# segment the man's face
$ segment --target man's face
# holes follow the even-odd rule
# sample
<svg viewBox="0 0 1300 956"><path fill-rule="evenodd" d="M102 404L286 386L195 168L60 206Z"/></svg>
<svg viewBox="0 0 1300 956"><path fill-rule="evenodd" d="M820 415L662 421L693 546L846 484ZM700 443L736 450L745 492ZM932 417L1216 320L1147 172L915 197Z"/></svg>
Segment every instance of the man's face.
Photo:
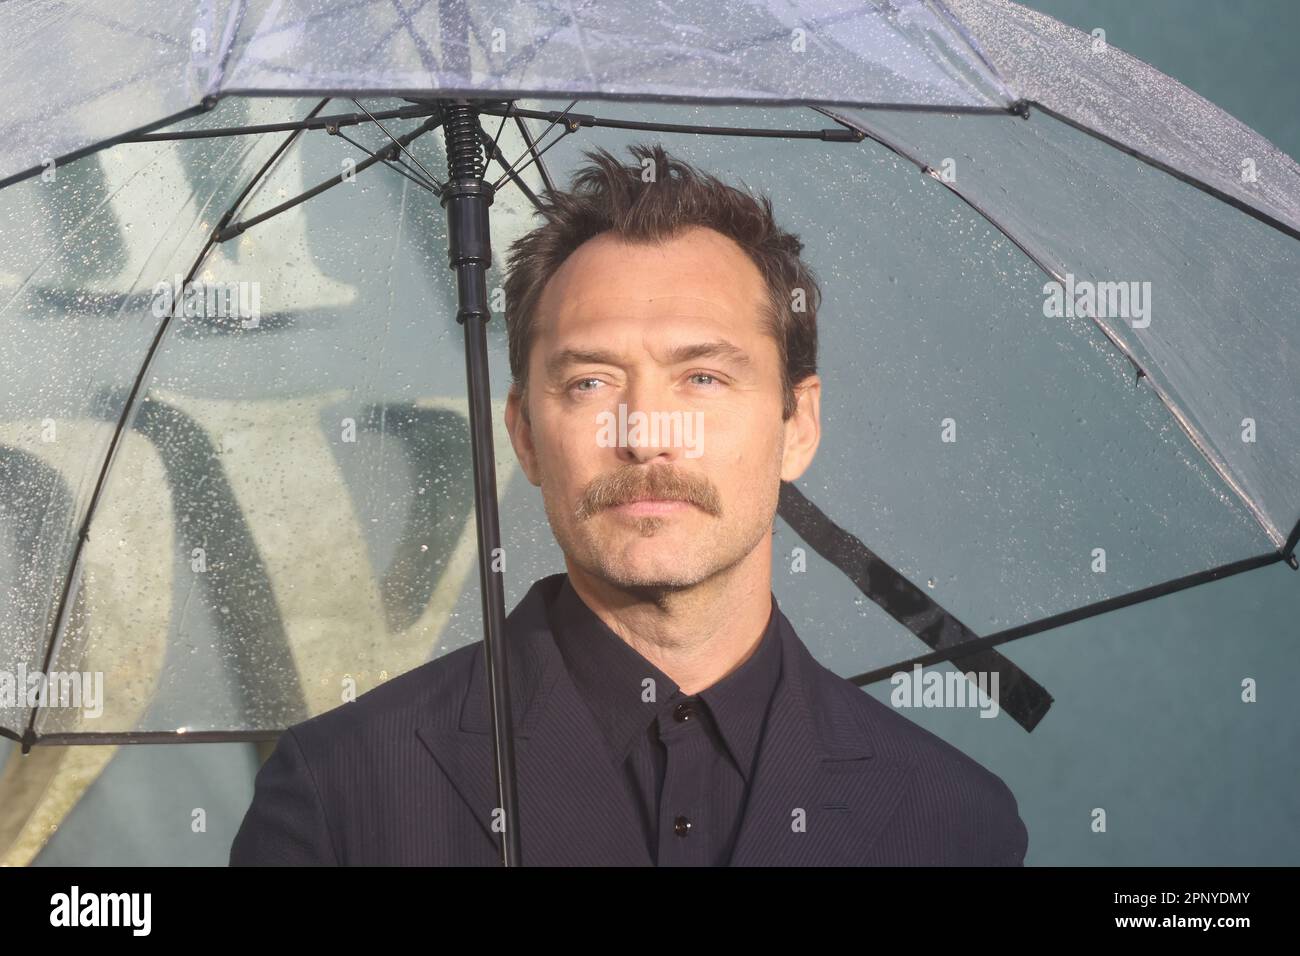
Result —
<svg viewBox="0 0 1300 956"><path fill-rule="evenodd" d="M782 378L777 344L765 330L766 287L757 268L732 240L710 229L693 228L662 244L629 244L606 232L579 247L549 281L538 303L535 339L529 357L528 396L510 395L505 415L512 442L529 481L540 487L549 521L568 562L620 589L679 589L697 585L753 555L770 564L770 539L781 479L794 480L809 464L817 446L819 379L806 379L795 418L782 422ZM528 402L529 422L522 420L522 401Z"/></svg>

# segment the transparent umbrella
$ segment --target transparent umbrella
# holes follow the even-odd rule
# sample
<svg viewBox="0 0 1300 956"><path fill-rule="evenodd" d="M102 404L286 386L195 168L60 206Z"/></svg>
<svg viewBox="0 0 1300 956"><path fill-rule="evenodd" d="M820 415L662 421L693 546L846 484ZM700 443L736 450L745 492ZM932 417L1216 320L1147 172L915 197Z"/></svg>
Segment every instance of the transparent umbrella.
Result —
<svg viewBox="0 0 1300 956"><path fill-rule="evenodd" d="M865 687L920 665L997 673L1001 709L1028 732L1048 713L1052 693L998 649L1012 640L1294 556L1300 526L1297 296L1300 284L1300 168L1255 133L1163 74L1093 37L1003 0L683 4L649 18L642 4L494 3L133 3L109 12L39 3L0 9L8 50L0 125L0 730L27 750L42 744L262 740L448 650L483 639L490 668L501 807L515 820L508 681L501 639L506 599L560 564L540 503L499 448L506 377L500 253L537 222L536 207L593 148L660 140L677 156L767 194L822 278L823 441L812 470L781 489L773 591L821 661ZM59 690L83 692L90 706L54 706ZM507 825L503 857L517 859L517 826Z"/></svg>

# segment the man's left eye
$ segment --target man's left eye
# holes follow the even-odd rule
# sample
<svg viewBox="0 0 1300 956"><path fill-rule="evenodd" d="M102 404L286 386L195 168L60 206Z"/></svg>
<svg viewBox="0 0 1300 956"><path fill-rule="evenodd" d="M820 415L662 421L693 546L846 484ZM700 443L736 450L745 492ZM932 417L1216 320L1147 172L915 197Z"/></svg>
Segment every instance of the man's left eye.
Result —
<svg viewBox="0 0 1300 956"><path fill-rule="evenodd" d="M688 377L695 379L703 378L712 380L714 383L718 382L717 376L707 373L693 373Z"/></svg>

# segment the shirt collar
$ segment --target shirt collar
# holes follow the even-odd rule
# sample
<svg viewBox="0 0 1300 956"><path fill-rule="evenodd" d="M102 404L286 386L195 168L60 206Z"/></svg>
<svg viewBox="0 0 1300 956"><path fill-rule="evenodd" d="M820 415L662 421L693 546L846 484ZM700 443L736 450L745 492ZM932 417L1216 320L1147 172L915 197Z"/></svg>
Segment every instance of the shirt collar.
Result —
<svg viewBox="0 0 1300 956"><path fill-rule="evenodd" d="M579 597L566 574L561 588L548 611L552 634L568 671L583 698L593 712L619 764L625 760L638 736L646 731L660 713L684 698L675 682L610 629ZM742 775L748 779L756 753L766 713L781 671L781 657L777 619L779 608L773 595L771 611L759 645L740 667L697 695L706 705ZM655 701L646 701L644 680L654 679Z"/></svg>

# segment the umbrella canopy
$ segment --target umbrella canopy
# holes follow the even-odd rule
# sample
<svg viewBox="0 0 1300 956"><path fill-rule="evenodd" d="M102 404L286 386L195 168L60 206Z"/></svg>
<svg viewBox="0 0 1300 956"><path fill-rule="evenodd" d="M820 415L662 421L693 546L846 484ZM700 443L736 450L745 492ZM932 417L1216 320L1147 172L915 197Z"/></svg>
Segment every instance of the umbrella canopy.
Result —
<svg viewBox="0 0 1300 956"><path fill-rule="evenodd" d="M1094 38L1002 0L862 4L698 4L648 23L641 5L462 4L139 4L106 16L91 8L23 6L0 13L16 54L0 70L11 96L0 109L0 342L0 670L104 674L102 709L42 707L0 693L0 732L26 743L264 738L484 633L471 403L440 179L450 179L442 134L452 100L470 99L493 146L489 307L500 312L501 253L536 222L532 199L583 161L582 148L661 140L676 156L768 194L822 280L823 443L809 473L782 488L773 591L826 666L868 685L917 660L998 672L1006 715L1030 731L1050 708L1052 693L997 648L1018 637L1294 555L1300 507L1295 307L1300 275L1300 168L1260 137L1164 75ZM505 453L494 464L510 596L561 564L539 500ZM504 444L505 329L486 324L495 447ZM184 290L211 292L198 308Z"/></svg>

